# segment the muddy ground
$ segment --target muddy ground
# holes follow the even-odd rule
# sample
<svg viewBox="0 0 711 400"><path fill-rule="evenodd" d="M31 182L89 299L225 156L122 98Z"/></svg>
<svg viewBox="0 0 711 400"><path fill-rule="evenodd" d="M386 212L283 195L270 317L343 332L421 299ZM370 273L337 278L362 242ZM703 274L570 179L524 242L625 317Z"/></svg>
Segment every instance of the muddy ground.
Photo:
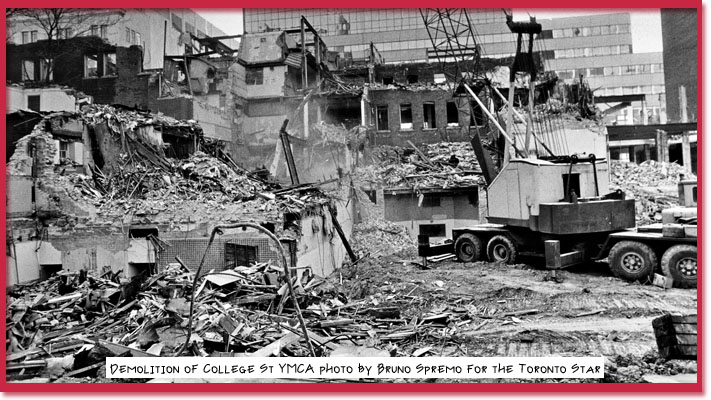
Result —
<svg viewBox="0 0 711 400"><path fill-rule="evenodd" d="M410 356L430 347L425 356L500 356L517 357L540 356L606 356L606 377L600 382L642 382L645 374L673 375L696 372L696 361L664 360L659 358L651 320L665 313L696 314L696 289L663 289L655 286L627 282L613 277L606 263L595 263L557 272L557 279L552 279L541 260L531 259L527 264L509 265L488 262L466 263L447 261L428 265L428 270L415 263L423 263L412 251L399 254L364 260L356 266L342 269L331 278L341 281L346 295L351 300L361 298L374 305L393 305L399 307L403 321L439 313L451 314L446 327L399 342L387 343L400 356ZM515 314L524 311L532 312L525 315Z"/></svg>

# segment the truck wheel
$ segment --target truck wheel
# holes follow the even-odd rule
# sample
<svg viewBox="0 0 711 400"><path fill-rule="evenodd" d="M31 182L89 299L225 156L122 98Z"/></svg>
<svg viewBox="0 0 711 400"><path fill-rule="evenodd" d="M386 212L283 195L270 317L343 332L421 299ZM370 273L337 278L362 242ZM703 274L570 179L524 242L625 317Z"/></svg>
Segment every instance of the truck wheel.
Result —
<svg viewBox="0 0 711 400"><path fill-rule="evenodd" d="M518 251L514 242L506 236L502 235L496 235L488 242L487 249L487 254L490 261L495 262L502 262L508 264L514 264L518 256Z"/></svg>
<svg viewBox="0 0 711 400"><path fill-rule="evenodd" d="M696 246L690 245L676 245L671 247L663 254L661 262L663 272L667 276L673 279L675 287L686 288L697 288L697 250Z"/></svg>
<svg viewBox="0 0 711 400"><path fill-rule="evenodd" d="M657 264L657 257L653 250L647 245L643 243L632 241L621 241L613 246L609 254L609 261L610 267L614 275L620 278L632 281L642 281L650 278L652 272Z"/></svg>
<svg viewBox="0 0 711 400"><path fill-rule="evenodd" d="M470 233L466 233L461 235L456 239L454 247L455 249L455 253L459 260L463 262L474 262L479 261L482 257L483 244L480 238Z"/></svg>

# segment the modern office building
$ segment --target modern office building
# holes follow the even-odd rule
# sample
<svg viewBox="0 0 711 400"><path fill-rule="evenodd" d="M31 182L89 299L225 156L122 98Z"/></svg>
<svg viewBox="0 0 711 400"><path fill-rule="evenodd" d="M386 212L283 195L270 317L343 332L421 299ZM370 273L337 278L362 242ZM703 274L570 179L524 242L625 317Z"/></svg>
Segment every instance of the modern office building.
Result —
<svg viewBox="0 0 711 400"><path fill-rule="evenodd" d="M681 108L682 103L686 102L686 120L695 122L697 118L697 64L698 60L697 41L697 9L661 9L663 48L663 55L664 63L668 67L665 72L665 81L667 100L667 114L670 122L685 122ZM685 96L680 96L680 92L685 92Z"/></svg>
<svg viewBox="0 0 711 400"><path fill-rule="evenodd" d="M539 20L544 30L539 36L534 49L543 56L545 69L555 71L564 82L571 83L582 75L597 95L610 103L599 103L602 109L619 104L613 96L630 95L644 95L644 101L637 101L606 116L606 122L623 124L664 122L665 95L662 53L633 53L630 13L613 13ZM371 41L384 58L385 63L436 61L428 33L418 9L244 9L244 31L249 32L298 28L302 14L319 32L331 51L340 51L344 58L361 59L369 55ZM468 13L483 53L487 57L509 57L516 51L516 38L506 25L506 15L502 9L471 9Z"/></svg>

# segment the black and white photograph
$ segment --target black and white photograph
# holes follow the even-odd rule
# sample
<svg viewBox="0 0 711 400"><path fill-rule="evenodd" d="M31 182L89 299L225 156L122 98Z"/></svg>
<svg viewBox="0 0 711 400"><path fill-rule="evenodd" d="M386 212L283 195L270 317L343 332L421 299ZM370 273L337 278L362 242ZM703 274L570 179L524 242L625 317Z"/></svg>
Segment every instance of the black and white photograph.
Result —
<svg viewBox="0 0 711 400"><path fill-rule="evenodd" d="M317 383L490 383L523 385L534 383L648 383L639 391L701 391L697 342L697 178L702 163L697 142L697 100L700 88L697 9L337 8L143 8L6 8L6 387L28 390L36 383L261 383L266 384Z"/></svg>

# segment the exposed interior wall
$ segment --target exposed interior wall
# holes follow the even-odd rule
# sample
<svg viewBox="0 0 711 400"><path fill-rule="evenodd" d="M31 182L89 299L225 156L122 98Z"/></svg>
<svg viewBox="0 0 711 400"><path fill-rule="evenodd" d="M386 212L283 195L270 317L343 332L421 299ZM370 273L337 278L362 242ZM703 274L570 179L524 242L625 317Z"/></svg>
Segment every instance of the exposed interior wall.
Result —
<svg viewBox="0 0 711 400"><path fill-rule="evenodd" d="M15 242L12 247L11 255L6 257L7 279L8 285L27 282L42 278L42 269L48 267L58 267L70 271L86 270L94 274L99 275L109 270L114 272L123 271L123 276L129 278L136 274L140 269L132 268L131 265L138 265L155 263L154 248L150 241L143 239L129 239L124 237L102 236L78 238L69 246L62 240L55 241L52 239L40 241ZM116 243L122 244L125 248L117 247Z"/></svg>
<svg viewBox="0 0 711 400"><path fill-rule="evenodd" d="M281 96L285 94L285 88L287 69L287 65L276 65L272 66L261 66L247 67L250 69L262 69L263 79L261 84L245 84L245 96L247 99L254 98L259 98ZM246 67L240 65L238 68L244 69L246 74Z"/></svg>
<svg viewBox="0 0 711 400"><path fill-rule="evenodd" d="M297 265L302 273L304 269L310 269L313 274L323 277L330 275L333 271L339 268L348 257L343 244L333 225L328 211L324 211L323 215L311 215L302 219L302 235L298 243ZM352 230L355 219L355 200L345 196L342 200L336 200L337 218L346 236L350 240Z"/></svg>
<svg viewBox="0 0 711 400"><path fill-rule="evenodd" d="M479 223L479 211L478 188L469 193L426 193L422 198L414 193L403 193L395 194L391 191L383 189L384 213L385 219L407 228L410 235L415 239L421 232L420 225L445 225L443 234L429 235L433 237L451 237L452 229L473 224Z"/></svg>
<svg viewBox="0 0 711 400"><path fill-rule="evenodd" d="M72 94L73 90L57 88L26 88L14 86L7 86L6 112L9 113L21 110L28 110L28 96L40 96L39 104L40 108L34 111L75 111L76 107L76 97Z"/></svg>

